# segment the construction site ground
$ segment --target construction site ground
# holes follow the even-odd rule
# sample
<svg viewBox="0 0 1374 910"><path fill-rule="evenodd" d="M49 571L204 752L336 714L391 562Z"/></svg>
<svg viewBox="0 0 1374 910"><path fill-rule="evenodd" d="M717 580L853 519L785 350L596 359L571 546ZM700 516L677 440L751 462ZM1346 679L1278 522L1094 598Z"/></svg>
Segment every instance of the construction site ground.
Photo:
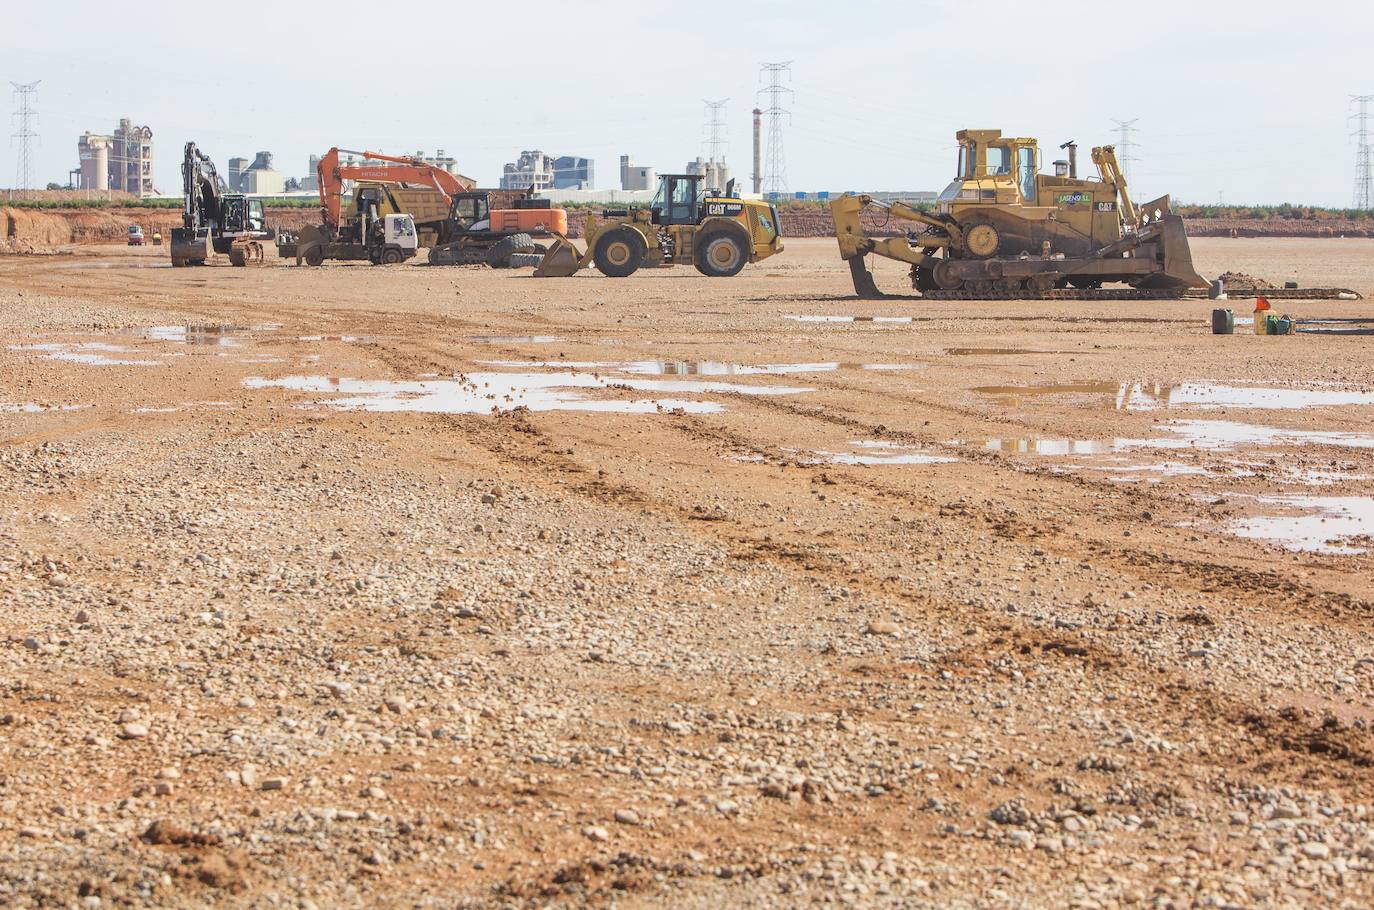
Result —
<svg viewBox="0 0 1374 910"><path fill-rule="evenodd" d="M170 270L165 248L79 247L72 256L0 256L0 907L940 907L1368 907L1374 900L1374 500L1374 313L1367 301L1282 302L1304 330L1289 338L1209 334L1211 302L857 302L832 240L805 239L729 280L683 268L537 281L526 271L347 264ZM1374 292L1374 240L1194 240L1198 269ZM879 287L906 294L901 268L875 261Z"/></svg>

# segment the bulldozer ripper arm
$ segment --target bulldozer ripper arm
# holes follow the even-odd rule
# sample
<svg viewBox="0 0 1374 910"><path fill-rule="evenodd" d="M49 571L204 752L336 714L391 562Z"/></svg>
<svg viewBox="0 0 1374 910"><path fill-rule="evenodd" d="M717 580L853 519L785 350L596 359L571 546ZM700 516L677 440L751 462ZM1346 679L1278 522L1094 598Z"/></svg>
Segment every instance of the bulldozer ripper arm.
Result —
<svg viewBox="0 0 1374 910"><path fill-rule="evenodd" d="M866 195L846 195L832 201L830 205L841 257L847 259L874 253L893 259L914 264L924 261L928 256L919 249L913 248L904 237L880 238L868 238L860 217L862 210L869 205L886 211L890 216L940 229L954 234L958 232L957 226L943 221L902 202L884 203L876 201ZM923 243L923 248L936 248L948 245L948 239L943 237L931 237L928 243Z"/></svg>
<svg viewBox="0 0 1374 910"><path fill-rule="evenodd" d="M1131 202L1125 177L1122 171L1113 146L1105 146L1092 149L1092 160L1097 167L1102 180L1115 187L1119 201L1119 215L1124 224L1134 227L1139 225L1139 216L1135 207Z"/></svg>

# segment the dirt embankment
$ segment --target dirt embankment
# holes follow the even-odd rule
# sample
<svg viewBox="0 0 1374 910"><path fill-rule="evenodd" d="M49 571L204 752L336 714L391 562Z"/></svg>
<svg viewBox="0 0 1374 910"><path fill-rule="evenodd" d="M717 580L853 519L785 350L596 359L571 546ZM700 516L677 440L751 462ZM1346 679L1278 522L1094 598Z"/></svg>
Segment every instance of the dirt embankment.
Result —
<svg viewBox="0 0 1374 910"><path fill-rule="evenodd" d="M139 224L147 236L158 230L165 235L182 223L180 209L113 208L109 209L35 209L15 207L0 207L0 252L23 253L52 252L62 245L119 242L126 237L130 225ZM279 229L294 230L318 221L318 211L313 208L270 208L266 211L268 223Z"/></svg>

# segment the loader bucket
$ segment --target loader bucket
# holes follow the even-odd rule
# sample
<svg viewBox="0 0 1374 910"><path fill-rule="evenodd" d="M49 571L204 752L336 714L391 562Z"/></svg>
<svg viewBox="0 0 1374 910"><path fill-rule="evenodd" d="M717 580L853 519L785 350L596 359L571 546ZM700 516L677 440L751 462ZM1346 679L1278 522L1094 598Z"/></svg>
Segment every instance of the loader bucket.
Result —
<svg viewBox="0 0 1374 910"><path fill-rule="evenodd" d="M1163 215L1160 223L1162 230L1161 243L1163 251L1164 269L1162 275L1153 277L1151 282L1157 286L1189 288L1209 288L1209 282L1197 273L1193 264L1190 247L1182 218L1175 214L1170 213Z"/></svg>
<svg viewBox="0 0 1374 910"><path fill-rule="evenodd" d="M534 273L534 277L570 277L582 268L583 264L575 246L563 236L558 236L554 243L544 254L542 260Z"/></svg>

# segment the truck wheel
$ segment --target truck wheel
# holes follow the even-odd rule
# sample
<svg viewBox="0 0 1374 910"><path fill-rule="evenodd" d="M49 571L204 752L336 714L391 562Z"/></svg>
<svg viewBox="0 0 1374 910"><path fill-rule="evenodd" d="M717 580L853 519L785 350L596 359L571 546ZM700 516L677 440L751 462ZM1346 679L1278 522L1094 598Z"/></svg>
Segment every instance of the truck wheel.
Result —
<svg viewBox="0 0 1374 910"><path fill-rule="evenodd" d="M324 258L324 253L322 247L318 245L314 245L309 247L304 251L303 256L305 263L310 266L315 267L322 265Z"/></svg>
<svg viewBox="0 0 1374 910"><path fill-rule="evenodd" d="M382 252L381 257L382 264L398 264L402 262L404 257L400 249L388 248Z"/></svg>
<svg viewBox="0 0 1374 910"><path fill-rule="evenodd" d="M594 262L598 270L607 277L627 277L633 274L639 269L646 251L646 246L641 234L632 228L623 227L608 231L598 240L594 254Z"/></svg>
<svg viewBox="0 0 1374 910"><path fill-rule="evenodd" d="M730 231L717 231L702 237L696 247L695 264L698 271L709 277L730 277L738 274L749 260L749 251L745 242L738 234Z"/></svg>
<svg viewBox="0 0 1374 910"><path fill-rule="evenodd" d="M490 267L498 269L510 268L512 255L518 253L526 253L534 251L537 247L532 237L527 233L517 233L505 237L495 243L487 250L485 258Z"/></svg>

